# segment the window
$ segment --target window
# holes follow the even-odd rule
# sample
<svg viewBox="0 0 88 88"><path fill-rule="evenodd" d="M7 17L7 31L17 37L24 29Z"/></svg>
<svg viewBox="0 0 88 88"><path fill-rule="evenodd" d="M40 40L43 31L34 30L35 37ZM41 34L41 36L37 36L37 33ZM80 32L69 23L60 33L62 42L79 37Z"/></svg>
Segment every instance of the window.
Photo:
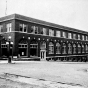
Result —
<svg viewBox="0 0 88 88"><path fill-rule="evenodd" d="M84 40L84 35L82 35L82 40Z"/></svg>
<svg viewBox="0 0 88 88"><path fill-rule="evenodd" d="M78 44L78 53L81 53L81 46L82 45Z"/></svg>
<svg viewBox="0 0 88 88"><path fill-rule="evenodd" d="M62 53L65 54L66 54L66 44L64 42L62 48Z"/></svg>
<svg viewBox="0 0 88 88"><path fill-rule="evenodd" d="M54 30L50 29L49 30L49 36L54 36Z"/></svg>
<svg viewBox="0 0 88 88"><path fill-rule="evenodd" d="M80 35L78 33L78 40L80 40Z"/></svg>
<svg viewBox="0 0 88 88"><path fill-rule="evenodd" d="M1 33L3 29L3 25L0 25L0 31Z"/></svg>
<svg viewBox="0 0 88 88"><path fill-rule="evenodd" d="M71 54L72 52L72 47L70 43L68 45L68 54Z"/></svg>
<svg viewBox="0 0 88 88"><path fill-rule="evenodd" d="M85 48L83 44L82 46L82 53L86 52L85 51Z"/></svg>
<svg viewBox="0 0 88 88"><path fill-rule="evenodd" d="M49 44L49 54L54 54L54 45L51 41Z"/></svg>
<svg viewBox="0 0 88 88"><path fill-rule="evenodd" d="M60 54L61 52L61 47L60 43L56 43L56 54Z"/></svg>
<svg viewBox="0 0 88 88"><path fill-rule="evenodd" d="M73 34L73 39L76 39L76 34Z"/></svg>
<svg viewBox="0 0 88 88"><path fill-rule="evenodd" d="M46 35L47 35L47 29L45 28L41 28L40 31L41 34Z"/></svg>
<svg viewBox="0 0 88 88"><path fill-rule="evenodd" d="M86 36L86 42L88 40L88 36Z"/></svg>
<svg viewBox="0 0 88 88"><path fill-rule="evenodd" d="M88 45L85 46L86 53L88 53Z"/></svg>
<svg viewBox="0 0 88 88"><path fill-rule="evenodd" d="M57 37L61 37L61 35L60 31L56 31L56 35Z"/></svg>
<svg viewBox="0 0 88 88"><path fill-rule="evenodd" d="M66 38L66 32L62 32L62 37L65 38Z"/></svg>
<svg viewBox="0 0 88 88"><path fill-rule="evenodd" d="M11 32L12 30L12 23L10 23L6 24L6 26L7 32Z"/></svg>
<svg viewBox="0 0 88 88"><path fill-rule="evenodd" d="M18 30L21 32L27 32L27 25L25 24L19 24L20 29Z"/></svg>
<svg viewBox="0 0 88 88"><path fill-rule="evenodd" d="M42 41L40 44L40 48L41 50L45 50L46 48L46 42Z"/></svg>
<svg viewBox="0 0 88 88"><path fill-rule="evenodd" d="M76 44L73 44L73 53L76 54Z"/></svg>
<svg viewBox="0 0 88 88"><path fill-rule="evenodd" d="M71 39L72 37L71 33L68 33L68 38Z"/></svg>
<svg viewBox="0 0 88 88"><path fill-rule="evenodd" d="M36 34L38 34L38 27L36 26L32 26L31 29L31 33Z"/></svg>

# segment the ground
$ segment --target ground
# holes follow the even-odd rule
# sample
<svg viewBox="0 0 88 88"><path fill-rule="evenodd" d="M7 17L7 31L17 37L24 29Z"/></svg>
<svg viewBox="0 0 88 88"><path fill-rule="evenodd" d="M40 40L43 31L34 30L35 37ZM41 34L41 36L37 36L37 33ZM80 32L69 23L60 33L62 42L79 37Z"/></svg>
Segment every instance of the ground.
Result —
<svg viewBox="0 0 88 88"><path fill-rule="evenodd" d="M29 77L36 79L44 79L48 81L63 83L74 85L80 85L84 87L84 88L88 88L88 62L84 63L86 62L60 62L56 61L58 62L51 61L47 62L48 61L22 61L24 62L20 61L13 61L12 64L8 64L7 61L0 61L0 75L5 74L3 73L7 73L19 75ZM1 87L4 88L10 88L10 87ZM0 79L1 82L0 83L4 80L2 79ZM29 87L32 88L37 88L37 87ZM11 88L14 88L12 86ZM38 88L41 88L39 86ZM21 88L23 87L18 87Z"/></svg>

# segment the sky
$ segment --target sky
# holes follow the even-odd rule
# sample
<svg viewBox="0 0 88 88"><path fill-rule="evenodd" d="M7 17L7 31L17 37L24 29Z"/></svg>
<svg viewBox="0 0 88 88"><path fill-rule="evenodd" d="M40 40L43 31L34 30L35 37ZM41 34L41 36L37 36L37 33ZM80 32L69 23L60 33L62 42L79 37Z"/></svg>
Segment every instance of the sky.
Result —
<svg viewBox="0 0 88 88"><path fill-rule="evenodd" d="M88 33L88 0L7 0L7 15L13 14L15 13L26 16L38 19L49 22L65 26L75 28L80 30L87 31ZM6 6L6 0L0 0L0 17L1 17L5 16Z"/></svg>

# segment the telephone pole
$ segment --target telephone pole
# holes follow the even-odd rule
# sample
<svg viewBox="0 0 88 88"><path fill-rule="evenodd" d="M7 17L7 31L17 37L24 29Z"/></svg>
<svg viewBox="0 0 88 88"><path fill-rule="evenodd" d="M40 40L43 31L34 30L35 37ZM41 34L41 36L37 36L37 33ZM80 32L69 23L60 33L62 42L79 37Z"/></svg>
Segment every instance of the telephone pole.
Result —
<svg viewBox="0 0 88 88"><path fill-rule="evenodd" d="M6 1L6 6L5 11L5 15L7 15L7 0Z"/></svg>

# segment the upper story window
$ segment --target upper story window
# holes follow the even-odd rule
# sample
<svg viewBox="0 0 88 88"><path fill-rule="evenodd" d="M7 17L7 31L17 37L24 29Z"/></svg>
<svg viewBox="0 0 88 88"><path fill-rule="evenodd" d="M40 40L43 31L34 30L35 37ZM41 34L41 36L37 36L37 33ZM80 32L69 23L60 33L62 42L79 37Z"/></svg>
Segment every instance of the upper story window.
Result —
<svg viewBox="0 0 88 88"><path fill-rule="evenodd" d="M31 29L31 33L36 34L38 34L38 27L36 26L32 26Z"/></svg>
<svg viewBox="0 0 88 88"><path fill-rule="evenodd" d="M82 40L84 40L84 35L82 35Z"/></svg>
<svg viewBox="0 0 88 88"><path fill-rule="evenodd" d="M40 31L41 34L46 35L47 35L47 29L45 28L41 28Z"/></svg>
<svg viewBox="0 0 88 88"><path fill-rule="evenodd" d="M6 24L6 26L7 32L11 32L12 30L12 23L10 23Z"/></svg>
<svg viewBox="0 0 88 88"><path fill-rule="evenodd" d="M78 40L82 39L81 38L79 33L78 36Z"/></svg>
<svg viewBox="0 0 88 88"><path fill-rule="evenodd" d="M0 25L0 31L1 33L3 29L3 25Z"/></svg>
<svg viewBox="0 0 88 88"><path fill-rule="evenodd" d="M76 39L76 34L73 34L73 39Z"/></svg>
<svg viewBox="0 0 88 88"><path fill-rule="evenodd" d="M65 38L66 38L66 32L62 32L62 37Z"/></svg>
<svg viewBox="0 0 88 88"><path fill-rule="evenodd" d="M25 24L19 24L20 29L18 30L22 32L27 32L27 25Z"/></svg>
<svg viewBox="0 0 88 88"><path fill-rule="evenodd" d="M56 31L56 35L57 37L61 37L61 32L60 31Z"/></svg>
<svg viewBox="0 0 88 88"><path fill-rule="evenodd" d="M71 39L72 38L72 34L70 33L68 33L68 38Z"/></svg>
<svg viewBox="0 0 88 88"><path fill-rule="evenodd" d="M54 36L54 30L50 29L49 30L49 36Z"/></svg>
<svg viewBox="0 0 88 88"><path fill-rule="evenodd" d="M88 40L88 36L86 36L86 42Z"/></svg>

